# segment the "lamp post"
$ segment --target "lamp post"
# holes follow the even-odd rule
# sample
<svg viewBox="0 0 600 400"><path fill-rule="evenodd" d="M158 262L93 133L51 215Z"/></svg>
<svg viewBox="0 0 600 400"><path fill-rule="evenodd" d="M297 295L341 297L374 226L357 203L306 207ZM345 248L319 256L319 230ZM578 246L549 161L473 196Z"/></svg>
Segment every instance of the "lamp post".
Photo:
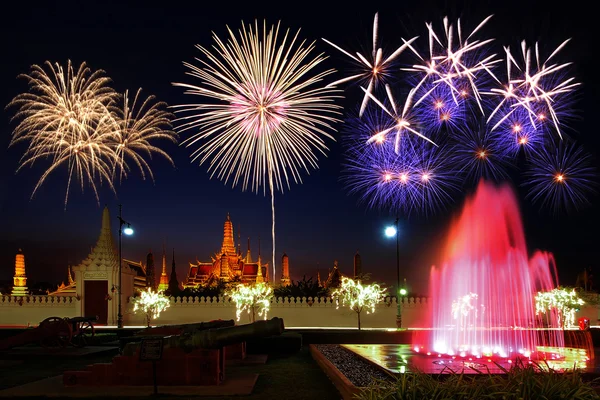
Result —
<svg viewBox="0 0 600 400"><path fill-rule="evenodd" d="M385 233L387 237L396 237L396 258L397 280L397 309L396 322L397 328L401 328L402 324L401 309L401 296L406 294L406 290L400 287L400 275L399 252L399 219L400 218L396 217L395 222L393 226L389 226L385 229Z"/></svg>
<svg viewBox="0 0 600 400"><path fill-rule="evenodd" d="M121 291L122 285L122 234L130 235L134 234L130 224L122 218L122 206L120 203L119 208L119 217L118 215L119 223L119 254L118 277L118 315L117 324L118 328L123 328L122 301ZM127 227L123 228L124 225L127 225Z"/></svg>

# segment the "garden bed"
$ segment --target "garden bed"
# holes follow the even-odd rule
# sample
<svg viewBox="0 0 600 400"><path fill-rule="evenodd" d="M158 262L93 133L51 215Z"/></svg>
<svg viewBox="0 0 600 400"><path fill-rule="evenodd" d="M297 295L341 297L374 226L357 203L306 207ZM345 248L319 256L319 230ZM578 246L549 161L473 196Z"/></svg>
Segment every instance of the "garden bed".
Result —
<svg viewBox="0 0 600 400"><path fill-rule="evenodd" d="M502 374L476 374L472 375L459 373L429 374L416 372L391 376L357 355L338 345L310 345L310 350L313 357L338 390L344 400L360 398L371 399L383 398L390 399L420 399L442 394L442 398L454 398L458 396L463 399L494 398L516 399L525 398L532 400L553 398L600 399L600 380L595 373L585 373L578 371L561 373L552 371L548 372L540 372L534 365L528 364L516 366Z"/></svg>

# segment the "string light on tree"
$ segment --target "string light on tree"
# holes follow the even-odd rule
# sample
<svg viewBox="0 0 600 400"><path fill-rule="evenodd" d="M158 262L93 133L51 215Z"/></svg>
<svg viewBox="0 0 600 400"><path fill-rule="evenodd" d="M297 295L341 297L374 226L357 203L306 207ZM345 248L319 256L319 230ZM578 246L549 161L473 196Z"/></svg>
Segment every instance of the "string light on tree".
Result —
<svg viewBox="0 0 600 400"><path fill-rule="evenodd" d="M168 297L159 292L154 291L151 287L141 291L139 296L132 299L134 305L133 309L134 313L141 312L145 314L147 326L150 327L152 320L157 319L163 311L170 307L170 301Z"/></svg>
<svg viewBox="0 0 600 400"><path fill-rule="evenodd" d="M239 284L229 291L225 293L236 305L236 318L239 322L242 313L246 312L251 315L252 322L255 322L256 314L266 320L270 305L271 300L273 296L273 289L268 283L262 282L258 282L249 285L243 284Z"/></svg>
<svg viewBox="0 0 600 400"><path fill-rule="evenodd" d="M386 294L386 290L375 283L367 285L363 285L360 280L354 280L347 277L342 277L341 286L332 292L332 298L336 298L336 305L339 310L340 302L344 305L348 305L350 309L357 313L358 323L358 329L361 329L360 313L364 310L368 313L375 313L375 306L382 301Z"/></svg>
<svg viewBox="0 0 600 400"><path fill-rule="evenodd" d="M536 315L544 314L553 311L557 313L559 326L560 328L571 327L575 325L575 313L585 303L577 294L574 289L568 289L556 288L549 292L538 292L535 298Z"/></svg>

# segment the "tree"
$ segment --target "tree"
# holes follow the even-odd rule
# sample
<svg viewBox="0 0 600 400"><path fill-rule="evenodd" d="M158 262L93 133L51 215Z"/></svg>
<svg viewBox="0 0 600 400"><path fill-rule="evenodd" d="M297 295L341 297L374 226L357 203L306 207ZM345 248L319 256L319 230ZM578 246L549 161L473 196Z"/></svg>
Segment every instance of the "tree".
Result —
<svg viewBox="0 0 600 400"><path fill-rule="evenodd" d="M536 314L541 314L553 311L557 312L558 324L560 328L575 326L575 312L585 303L577 294L574 289L556 288L548 292L538 292L535 299Z"/></svg>
<svg viewBox="0 0 600 400"><path fill-rule="evenodd" d="M311 276L308 280L304 274L302 281L292 281L290 285L286 286L282 286L274 289L275 296L280 297L310 297L314 298L321 297L325 297L329 296L328 289L323 287L319 286L318 282L314 281Z"/></svg>
<svg viewBox="0 0 600 400"><path fill-rule="evenodd" d="M266 320L271 300L273 296L273 290L268 283L260 282L259 283L245 284L239 284L235 286L230 290L226 292L226 295L230 297L236 304L236 317L239 322L241 314L245 311L252 316L252 322L255 322L256 313L257 314Z"/></svg>
<svg viewBox="0 0 600 400"><path fill-rule="evenodd" d="M342 277L341 286L332 292L332 297L336 299L337 308L339 308L340 299L343 305L349 304L348 305L350 309L357 313L358 325L358 329L361 330L361 324L360 315L363 310L366 310L367 314L375 312L375 306L385 298L386 290L375 283L367 285L363 285L360 280L354 280L347 277Z"/></svg>
<svg viewBox="0 0 600 400"><path fill-rule="evenodd" d="M146 288L145 290L141 291L139 296L133 298L134 309L133 310L136 314L139 310L145 314L147 326L150 327L152 320L158 318L161 312L165 311L170 305L169 298L161 293L155 291L151 288Z"/></svg>

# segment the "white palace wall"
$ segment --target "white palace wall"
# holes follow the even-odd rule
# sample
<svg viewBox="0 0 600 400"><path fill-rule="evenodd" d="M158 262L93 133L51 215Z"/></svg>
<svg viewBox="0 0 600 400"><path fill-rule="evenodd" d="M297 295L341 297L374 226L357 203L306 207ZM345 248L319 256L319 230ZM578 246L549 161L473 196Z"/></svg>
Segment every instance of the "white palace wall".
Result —
<svg viewBox="0 0 600 400"><path fill-rule="evenodd" d="M267 318L278 317L283 318L286 327L357 327L357 314L340 305L338 309L334 300L323 297L314 300L310 298L273 298ZM0 296L0 327L36 325L47 317L73 317L82 315L81 302L76 297L56 296L28 296L22 297ZM171 298L171 305L154 323L158 325L192 323L220 319L236 319L235 304L224 298L185 297L181 298ZM361 316L361 325L365 328L395 328L396 308L397 304L395 298L387 298L385 302L378 305L374 313L368 314L364 310ZM426 325L429 306L426 298L403 298L402 308L403 327L422 327ZM132 312L132 304L126 301L122 304L125 325L144 325L144 316ZM242 314L240 323L251 322L248 314Z"/></svg>
<svg viewBox="0 0 600 400"><path fill-rule="evenodd" d="M286 298L273 298L267 318L278 317L283 319L286 327L314 327L353 328L357 327L356 313L341 305L337 307L335 300L323 297L318 299L306 298ZM0 296L0 327L37 325L48 316L69 317L82 316L81 301L75 297L57 296L26 296L22 297ZM192 323L220 319L235 319L236 315L235 304L224 298L187 297L181 298L171 298L171 306L154 321L155 325ZM430 315L431 305L427 298L402 298L402 328L423 328L429 327L428 315ZM397 304L395 298L386 298L384 302L377 305L375 313L367 314L365 310L361 315L361 327L366 328L395 328L396 310ZM144 325L144 316L132 313L132 304L125 300L122 305L125 325ZM599 318L599 307L587 306L581 309L576 318L583 316L589 317L591 325L597 325ZM243 314L239 323L249 323L250 319L249 314Z"/></svg>
<svg viewBox="0 0 600 400"><path fill-rule="evenodd" d="M71 317L80 316L80 302L76 297L54 296L24 296L20 297L6 296L0 296L0 327L11 326L32 326L37 325L46 318L54 316L63 317Z"/></svg>
<svg viewBox="0 0 600 400"><path fill-rule="evenodd" d="M280 298L272 299L267 318L278 317L283 318L285 326L290 328L303 327L314 327L357 328L357 314L341 304L337 307L335 300L324 297L315 299L309 298ZM187 297L189 298L171 298L171 305L154 323L158 325L169 324L191 323L219 319L236 319L236 313L235 304L224 298ZM379 304L374 313L367 314L366 310L361 313L361 327L366 328L396 328L396 320L397 304L395 298L387 298L385 302ZM428 314L429 306L425 298L405 298L402 304L402 313L403 327L423 327L428 323L425 319ZM132 306L128 305L125 319L129 325L143 325L144 320L142 315L134 315L131 311ZM252 322L249 314L241 314L240 323Z"/></svg>

